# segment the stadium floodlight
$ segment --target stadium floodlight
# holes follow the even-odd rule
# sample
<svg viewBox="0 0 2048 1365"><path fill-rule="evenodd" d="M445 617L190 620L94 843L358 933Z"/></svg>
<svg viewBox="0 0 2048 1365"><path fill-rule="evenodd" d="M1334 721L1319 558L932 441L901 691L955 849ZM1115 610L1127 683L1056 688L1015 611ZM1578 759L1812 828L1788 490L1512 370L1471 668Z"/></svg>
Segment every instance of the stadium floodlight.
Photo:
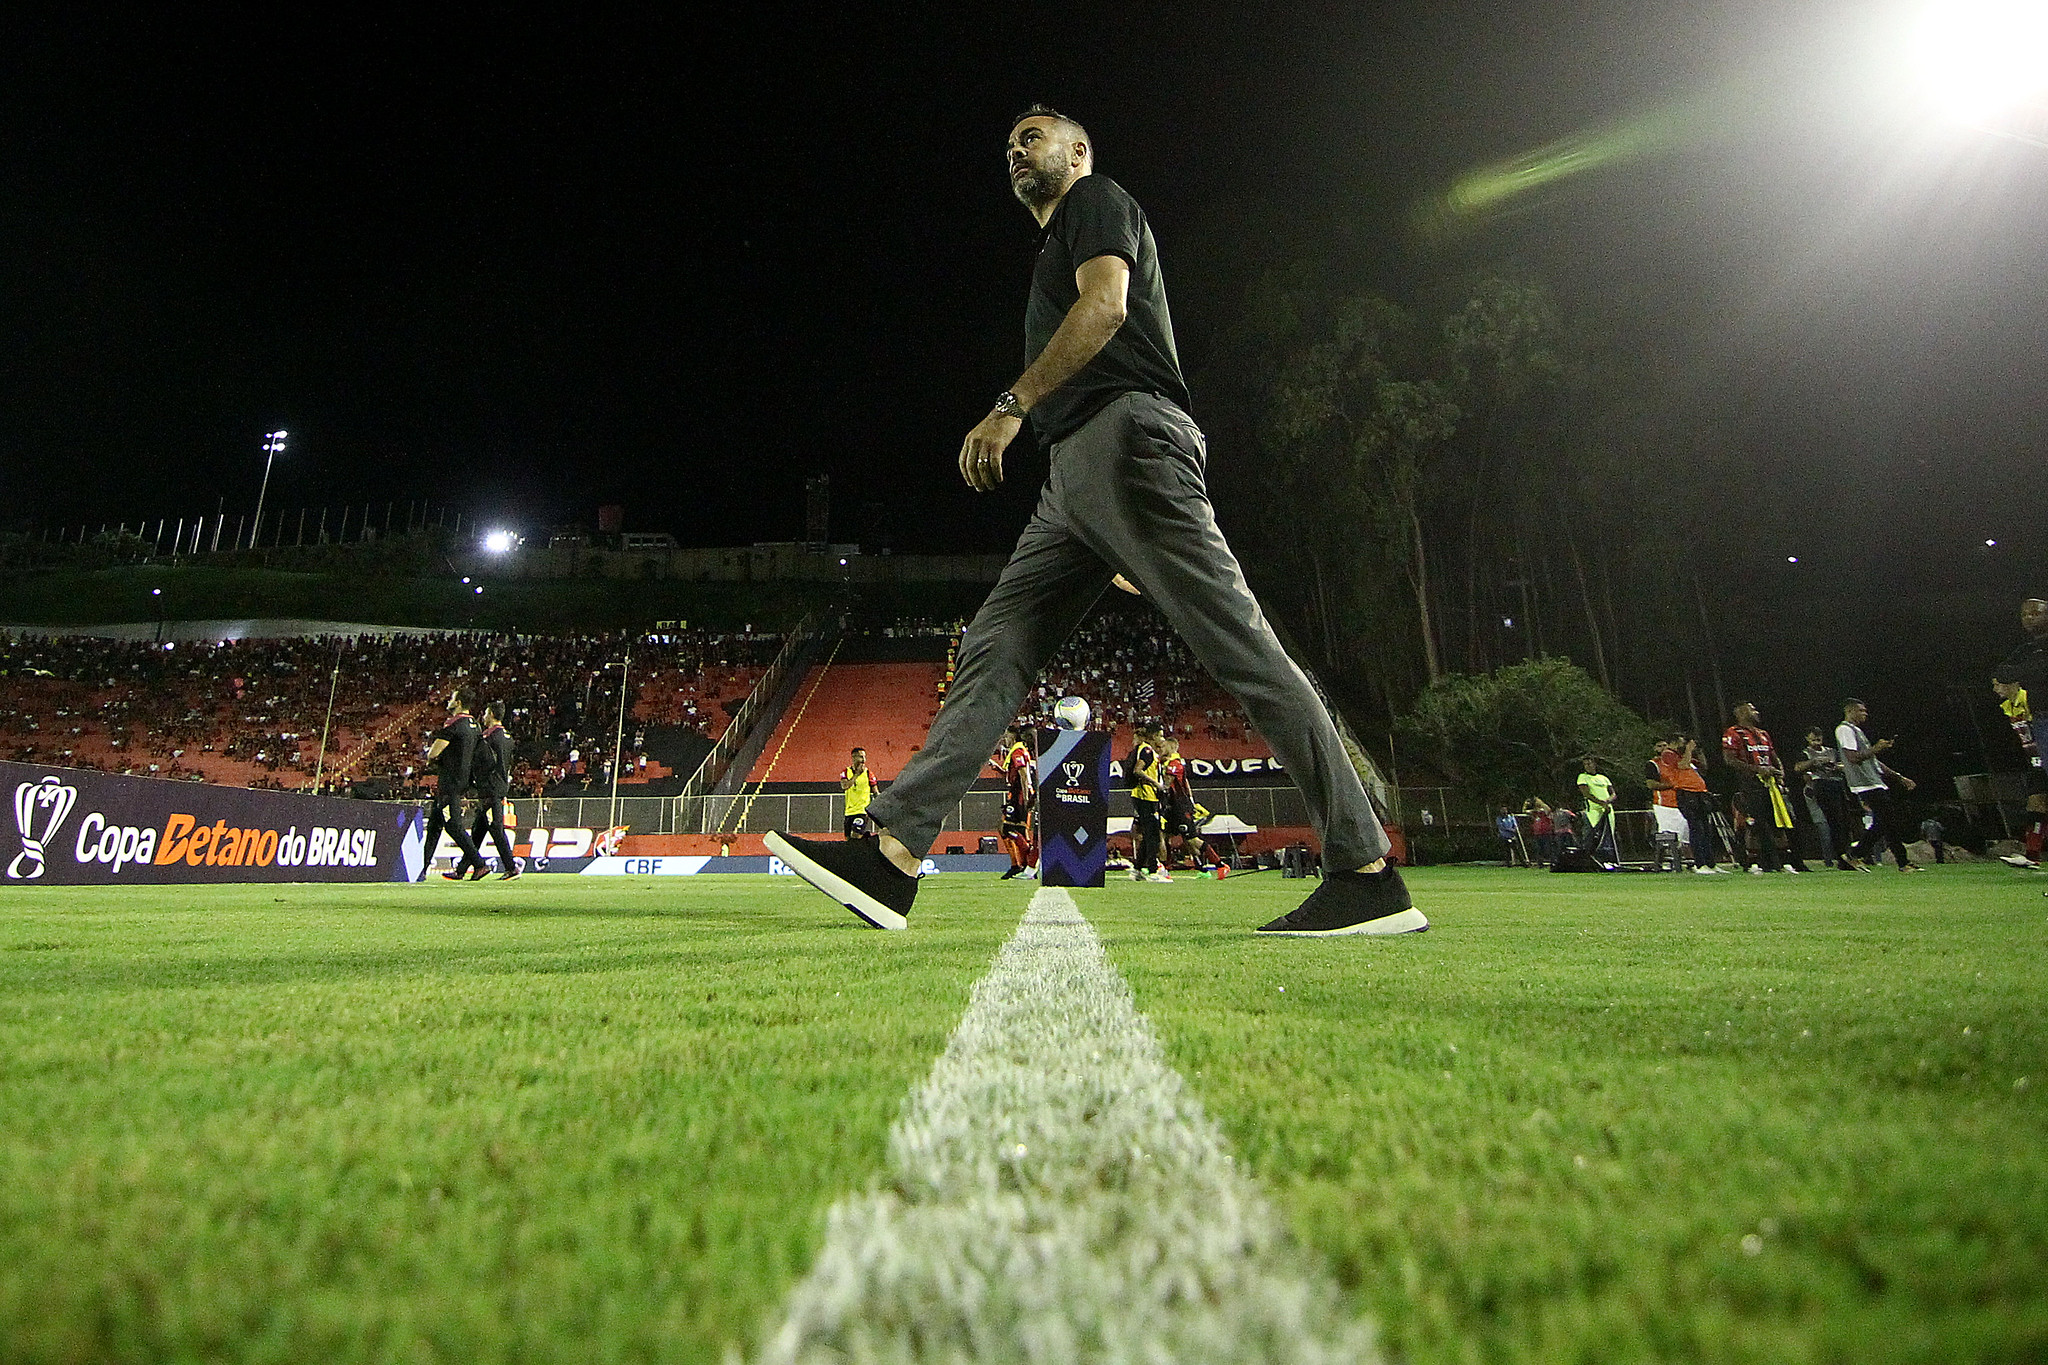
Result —
<svg viewBox="0 0 2048 1365"><path fill-rule="evenodd" d="M262 448L266 454L265 469L250 535L249 548L254 549L260 536L264 500L267 493L267 486L275 456L285 449L288 431L281 429L265 434Z"/></svg>
<svg viewBox="0 0 2048 1365"><path fill-rule="evenodd" d="M2048 5L2038 0L1935 0L1925 6L1911 32L1911 57L1921 88L1931 104L1955 120L1974 126L2000 120L2048 96Z"/></svg>
<svg viewBox="0 0 2048 1365"><path fill-rule="evenodd" d="M518 546L520 538L512 531L500 528L489 531L483 538L482 543L485 550L493 554L502 554L509 553Z"/></svg>

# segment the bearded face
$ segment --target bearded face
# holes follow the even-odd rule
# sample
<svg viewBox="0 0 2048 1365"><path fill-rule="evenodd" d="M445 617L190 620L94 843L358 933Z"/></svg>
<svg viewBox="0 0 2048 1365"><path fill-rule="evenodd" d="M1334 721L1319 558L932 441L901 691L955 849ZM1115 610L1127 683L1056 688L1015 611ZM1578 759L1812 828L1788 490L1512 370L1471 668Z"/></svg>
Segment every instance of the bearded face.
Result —
<svg viewBox="0 0 2048 1365"><path fill-rule="evenodd" d="M1072 159L1073 144L1051 119L1030 119L1020 124L1013 132L1007 152L1013 193L1026 208L1037 209L1057 201L1068 185L1075 170Z"/></svg>

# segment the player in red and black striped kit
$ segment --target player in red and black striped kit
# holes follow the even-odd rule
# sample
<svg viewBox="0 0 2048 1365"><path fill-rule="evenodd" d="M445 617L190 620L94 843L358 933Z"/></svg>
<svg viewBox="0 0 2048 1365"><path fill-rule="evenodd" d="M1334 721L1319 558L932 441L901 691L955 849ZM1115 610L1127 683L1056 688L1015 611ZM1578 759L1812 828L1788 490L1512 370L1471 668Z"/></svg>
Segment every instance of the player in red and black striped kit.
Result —
<svg viewBox="0 0 2048 1365"><path fill-rule="evenodd" d="M1012 862L1012 868L1001 876L1005 880L1032 874L1037 862L1037 852L1030 834L1031 816L1035 801L1035 762L1023 739L1023 728L1014 724L1005 728L1003 745L991 759L1002 772L1006 786L999 837Z"/></svg>
<svg viewBox="0 0 2048 1365"><path fill-rule="evenodd" d="M1182 854L1196 870L1213 869L1218 861L1201 837L1201 822L1208 817L1196 800L1187 773L1186 761L1180 753L1178 741L1169 736L1162 740L1165 754L1160 766L1163 828L1166 861L1171 862L1171 844L1176 839L1180 840Z"/></svg>

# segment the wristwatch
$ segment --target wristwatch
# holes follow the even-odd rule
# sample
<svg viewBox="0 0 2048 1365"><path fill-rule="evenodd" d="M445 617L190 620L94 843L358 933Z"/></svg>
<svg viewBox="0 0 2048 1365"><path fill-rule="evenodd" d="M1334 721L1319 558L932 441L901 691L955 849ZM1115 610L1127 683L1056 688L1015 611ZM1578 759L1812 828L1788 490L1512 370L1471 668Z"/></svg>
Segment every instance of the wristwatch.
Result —
<svg viewBox="0 0 2048 1365"><path fill-rule="evenodd" d="M996 400L992 409L995 414L1020 419L1026 417L1026 409L1013 391L1005 390Z"/></svg>

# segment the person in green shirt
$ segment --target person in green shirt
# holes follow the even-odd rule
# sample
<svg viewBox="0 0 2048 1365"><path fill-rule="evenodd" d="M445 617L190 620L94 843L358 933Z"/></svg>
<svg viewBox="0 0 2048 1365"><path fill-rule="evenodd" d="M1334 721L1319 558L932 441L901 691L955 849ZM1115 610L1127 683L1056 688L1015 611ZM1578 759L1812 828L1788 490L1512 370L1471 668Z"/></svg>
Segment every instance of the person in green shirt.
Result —
<svg viewBox="0 0 2048 1365"><path fill-rule="evenodd" d="M1585 829L1582 846L1601 862L1611 867L1619 863L1619 854L1613 819L1614 788L1611 779L1599 772L1597 759L1589 755L1582 760L1582 771L1576 781L1584 805Z"/></svg>

